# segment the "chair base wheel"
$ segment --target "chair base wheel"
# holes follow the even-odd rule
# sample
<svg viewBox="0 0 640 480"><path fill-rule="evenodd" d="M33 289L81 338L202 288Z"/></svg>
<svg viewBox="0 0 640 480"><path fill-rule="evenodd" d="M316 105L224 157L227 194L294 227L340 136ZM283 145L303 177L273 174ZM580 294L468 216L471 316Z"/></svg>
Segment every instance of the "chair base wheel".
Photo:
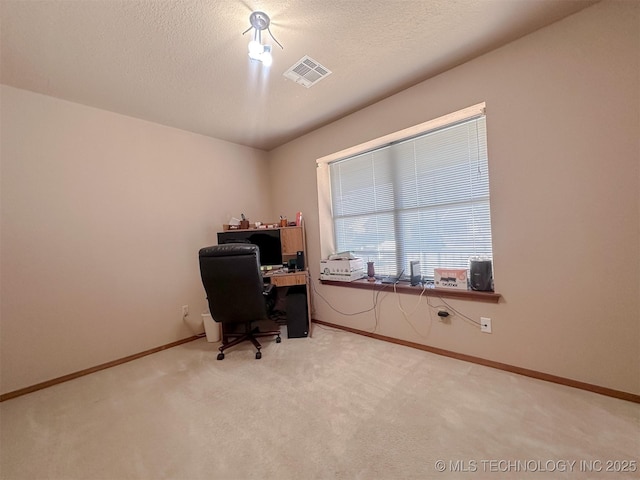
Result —
<svg viewBox="0 0 640 480"><path fill-rule="evenodd" d="M281 337L277 337L276 339L276 343L281 343Z"/></svg>
<svg viewBox="0 0 640 480"><path fill-rule="evenodd" d="M260 351L258 351L257 353L256 351L255 358L257 359L261 359L262 355Z"/></svg>
<svg viewBox="0 0 640 480"><path fill-rule="evenodd" d="M223 360L225 356L224 353L219 353L217 356L217 360Z"/></svg>

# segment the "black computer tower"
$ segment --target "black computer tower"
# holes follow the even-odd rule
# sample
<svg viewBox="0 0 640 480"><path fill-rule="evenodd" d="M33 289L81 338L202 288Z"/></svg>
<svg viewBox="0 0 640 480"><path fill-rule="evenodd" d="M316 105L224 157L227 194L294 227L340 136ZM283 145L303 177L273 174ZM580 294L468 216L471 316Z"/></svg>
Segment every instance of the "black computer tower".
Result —
<svg viewBox="0 0 640 480"><path fill-rule="evenodd" d="M308 315L307 308L306 287L302 285L289 287L286 297L286 314L288 338L299 338L308 336Z"/></svg>

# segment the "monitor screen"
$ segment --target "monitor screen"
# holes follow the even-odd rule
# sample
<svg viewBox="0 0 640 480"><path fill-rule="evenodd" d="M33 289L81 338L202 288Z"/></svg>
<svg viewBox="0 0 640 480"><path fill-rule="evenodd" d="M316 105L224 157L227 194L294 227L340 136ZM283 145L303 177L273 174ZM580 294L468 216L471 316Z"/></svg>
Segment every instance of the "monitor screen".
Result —
<svg viewBox="0 0 640 480"><path fill-rule="evenodd" d="M259 249L259 257L261 266L282 266L283 261L282 256L282 250L280 234L280 230L276 229L267 229L263 230L238 230L222 232L218 232L218 244L243 243L255 244Z"/></svg>

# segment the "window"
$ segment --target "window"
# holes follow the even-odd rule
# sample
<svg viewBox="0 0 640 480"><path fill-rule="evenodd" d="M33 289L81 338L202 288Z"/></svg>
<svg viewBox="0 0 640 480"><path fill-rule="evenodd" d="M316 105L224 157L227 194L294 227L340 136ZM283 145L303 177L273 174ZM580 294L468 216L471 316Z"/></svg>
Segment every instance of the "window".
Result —
<svg viewBox="0 0 640 480"><path fill-rule="evenodd" d="M448 117L400 132L373 148L368 145L356 152L326 161L328 177L329 202L334 252L351 251L366 261L374 261L376 273L387 275L409 274L409 261L420 260L422 276L432 277L436 267L468 268L470 256L492 256L488 167L484 103Z"/></svg>

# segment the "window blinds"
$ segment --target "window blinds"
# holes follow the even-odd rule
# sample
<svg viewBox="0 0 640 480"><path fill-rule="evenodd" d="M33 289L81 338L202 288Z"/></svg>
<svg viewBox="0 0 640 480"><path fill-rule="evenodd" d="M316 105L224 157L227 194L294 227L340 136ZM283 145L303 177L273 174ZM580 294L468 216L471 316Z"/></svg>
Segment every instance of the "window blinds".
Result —
<svg viewBox="0 0 640 480"><path fill-rule="evenodd" d="M417 260L421 262L422 275L432 278L434 267L467 268L470 255L492 256L485 116L470 119L330 163L329 170L336 251L351 251L366 261L374 261L377 274L396 275L408 269L410 261Z"/></svg>

